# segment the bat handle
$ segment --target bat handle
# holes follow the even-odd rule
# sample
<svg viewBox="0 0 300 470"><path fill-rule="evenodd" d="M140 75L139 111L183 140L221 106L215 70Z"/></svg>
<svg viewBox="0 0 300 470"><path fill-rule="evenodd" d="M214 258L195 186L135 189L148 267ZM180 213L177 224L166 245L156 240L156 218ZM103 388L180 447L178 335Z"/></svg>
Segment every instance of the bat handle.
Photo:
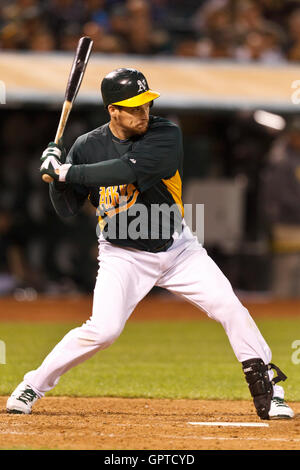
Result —
<svg viewBox="0 0 300 470"><path fill-rule="evenodd" d="M44 182L49 183L53 181L53 179L50 175L44 174L42 177L42 178Z"/></svg>
<svg viewBox="0 0 300 470"><path fill-rule="evenodd" d="M66 100L63 105L60 120L55 138L54 140L55 144L59 144L59 139L62 137L72 106L72 102ZM45 173L42 177L42 178L44 182L49 183L53 181L52 177L46 174Z"/></svg>

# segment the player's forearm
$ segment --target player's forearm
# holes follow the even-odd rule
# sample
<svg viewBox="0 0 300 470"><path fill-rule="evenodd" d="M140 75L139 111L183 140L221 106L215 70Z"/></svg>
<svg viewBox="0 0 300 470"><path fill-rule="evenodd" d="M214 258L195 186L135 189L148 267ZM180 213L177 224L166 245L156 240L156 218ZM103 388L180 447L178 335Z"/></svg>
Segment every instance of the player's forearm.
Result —
<svg viewBox="0 0 300 470"><path fill-rule="evenodd" d="M118 158L93 164L83 165L72 165L68 171L66 178L67 182L75 184L75 183L86 186L109 186L133 183L136 179L135 174L128 164Z"/></svg>

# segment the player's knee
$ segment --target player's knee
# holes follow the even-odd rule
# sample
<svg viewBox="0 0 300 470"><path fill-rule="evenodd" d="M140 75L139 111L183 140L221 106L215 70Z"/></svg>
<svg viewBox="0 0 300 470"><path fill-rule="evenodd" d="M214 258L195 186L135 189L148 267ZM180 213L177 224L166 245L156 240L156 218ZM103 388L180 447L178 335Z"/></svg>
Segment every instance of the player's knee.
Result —
<svg viewBox="0 0 300 470"><path fill-rule="evenodd" d="M120 335L122 330L123 329L118 326L120 325L113 325L103 331L99 331L98 336L98 338L99 344L104 345L107 347L114 343Z"/></svg>
<svg viewBox="0 0 300 470"><path fill-rule="evenodd" d="M98 325L89 324L88 326L84 325L81 329L80 333L78 334L78 338L81 342L85 342L88 344L92 345L97 349L103 349L109 346L118 338L122 331L122 326L117 323L102 327Z"/></svg>

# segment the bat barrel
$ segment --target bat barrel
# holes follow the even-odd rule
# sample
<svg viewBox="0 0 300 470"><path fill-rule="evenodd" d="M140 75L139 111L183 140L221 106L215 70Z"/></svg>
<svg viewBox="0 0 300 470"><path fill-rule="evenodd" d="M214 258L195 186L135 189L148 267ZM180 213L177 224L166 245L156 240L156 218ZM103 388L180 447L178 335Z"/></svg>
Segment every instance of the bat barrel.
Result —
<svg viewBox="0 0 300 470"><path fill-rule="evenodd" d="M85 70L89 57L93 43L90 37L82 37L79 41L75 55L71 71L67 85L66 90L65 97L65 101L73 102L77 95Z"/></svg>

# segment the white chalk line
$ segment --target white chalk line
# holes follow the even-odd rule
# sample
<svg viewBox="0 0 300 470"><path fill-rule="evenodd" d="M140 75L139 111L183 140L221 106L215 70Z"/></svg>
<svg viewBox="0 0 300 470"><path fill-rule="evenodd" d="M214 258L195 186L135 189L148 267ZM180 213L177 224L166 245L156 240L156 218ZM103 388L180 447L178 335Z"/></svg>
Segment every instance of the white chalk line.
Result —
<svg viewBox="0 0 300 470"><path fill-rule="evenodd" d="M227 427L225 426L232 427L269 427L269 424L265 423L241 422L189 422L187 423L191 425L208 426L220 426Z"/></svg>
<svg viewBox="0 0 300 470"><path fill-rule="evenodd" d="M27 432L11 431L0 431L0 434L3 435L11 435L9 434L18 435L36 435L41 433L31 432Z"/></svg>
<svg viewBox="0 0 300 470"><path fill-rule="evenodd" d="M224 440L222 441L229 440L233 440L237 441L241 440L250 441L259 441L278 442L300 442L300 439L295 438L297 439L291 438L293 439L283 438L270 438L250 437L221 437L207 436L203 436L198 439L207 440Z"/></svg>

